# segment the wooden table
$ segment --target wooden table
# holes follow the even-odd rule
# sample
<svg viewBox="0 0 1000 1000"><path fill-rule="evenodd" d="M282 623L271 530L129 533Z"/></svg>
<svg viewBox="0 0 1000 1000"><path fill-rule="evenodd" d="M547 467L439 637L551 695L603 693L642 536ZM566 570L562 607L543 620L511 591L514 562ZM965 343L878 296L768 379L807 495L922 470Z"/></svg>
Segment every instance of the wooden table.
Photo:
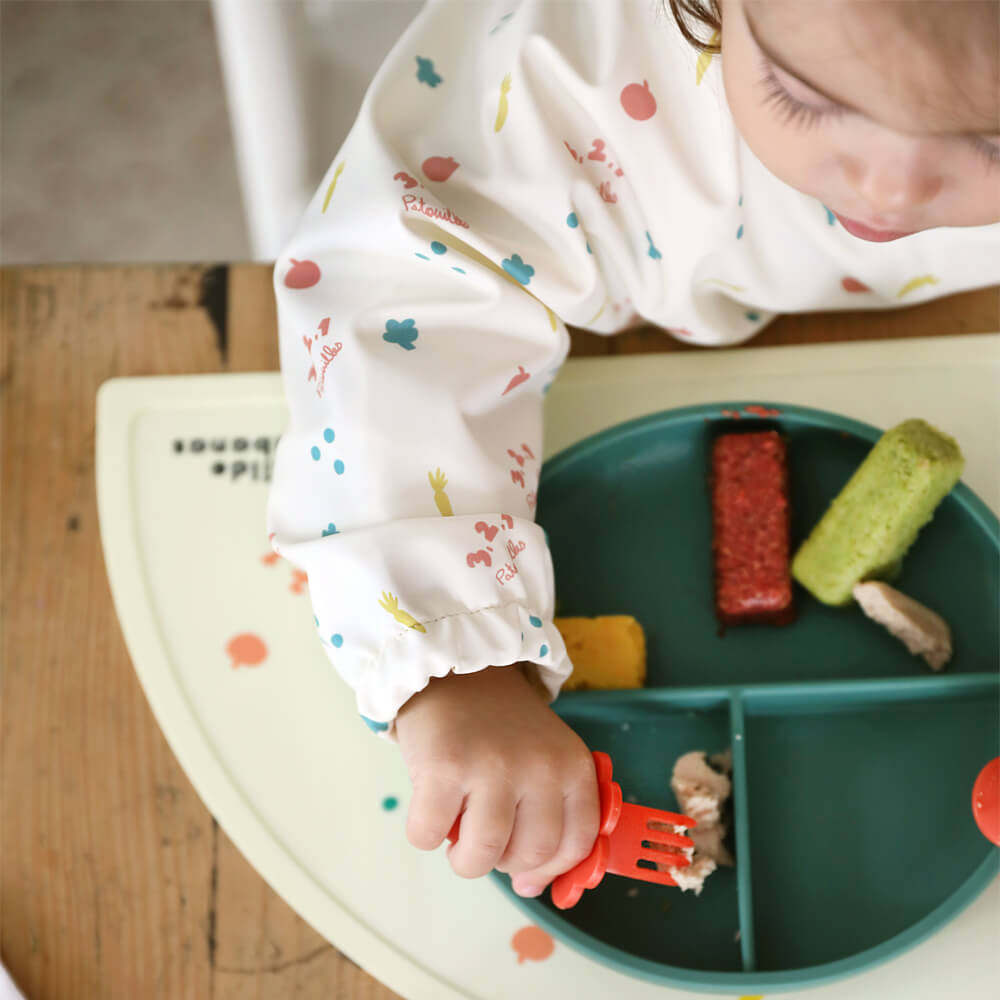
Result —
<svg viewBox="0 0 1000 1000"><path fill-rule="evenodd" d="M94 487L95 391L112 376L277 369L278 358L269 268L242 264L230 267L56 267L11 269L2 273L2 612L2 780L0 790L0 955L30 1000L189 998L304 998L384 1000L395 996L326 942L279 899L234 847L198 798L157 728L131 667L113 610L101 554ZM753 342L753 346L1000 330L1000 289L986 289L899 311L783 317ZM610 339L575 333L574 354L594 354L693 349L648 328Z"/></svg>

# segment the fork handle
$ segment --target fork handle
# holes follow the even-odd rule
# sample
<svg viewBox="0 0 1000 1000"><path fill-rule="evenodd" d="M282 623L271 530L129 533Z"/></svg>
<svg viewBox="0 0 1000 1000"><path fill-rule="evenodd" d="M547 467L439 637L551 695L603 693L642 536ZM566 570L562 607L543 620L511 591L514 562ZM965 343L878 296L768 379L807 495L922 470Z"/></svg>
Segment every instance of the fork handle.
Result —
<svg viewBox="0 0 1000 1000"><path fill-rule="evenodd" d="M570 908L578 902L584 890L595 888L601 881L606 872L610 856L610 835L617 825L622 814L623 800L620 785L612 780L613 768L612 760L607 753L596 751L591 754L594 762L600 802L600 824L598 836L589 855L570 870L556 877L551 886L552 902L560 909ZM460 836L461 814L455 821L446 838L454 844Z"/></svg>
<svg viewBox="0 0 1000 1000"><path fill-rule="evenodd" d="M600 801L600 825L598 835L590 854L573 868L557 877L551 885L551 897L557 908L566 909L576 905L585 889L593 889L600 883L607 870L610 854L610 835L617 825L622 813L623 803L621 787L612 780L613 767L610 755L596 750L592 755L594 761Z"/></svg>
<svg viewBox="0 0 1000 1000"><path fill-rule="evenodd" d="M598 836L591 853L582 861L568 871L556 877L551 886L551 897L555 906L560 909L568 909L575 905L582 896L584 889L594 889L601 881L606 871L610 851L609 838L605 836Z"/></svg>

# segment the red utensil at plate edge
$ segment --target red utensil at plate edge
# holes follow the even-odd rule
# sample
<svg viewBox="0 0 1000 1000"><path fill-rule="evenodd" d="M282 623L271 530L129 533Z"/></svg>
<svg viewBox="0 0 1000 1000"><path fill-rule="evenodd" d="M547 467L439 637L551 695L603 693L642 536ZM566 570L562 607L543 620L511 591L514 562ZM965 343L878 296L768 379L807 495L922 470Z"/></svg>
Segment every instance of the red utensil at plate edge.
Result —
<svg viewBox="0 0 1000 1000"><path fill-rule="evenodd" d="M988 763L981 771L974 785L972 795L972 809L975 820L980 830L986 838L1000 847L1000 756Z"/></svg>
<svg viewBox="0 0 1000 1000"><path fill-rule="evenodd" d="M687 816L623 802L620 785L612 780L613 766L609 754L593 752L600 799L600 824L598 836L589 855L574 867L556 878L551 885L552 900L557 908L566 909L576 905L585 889L595 888L607 873L669 886L676 885L666 864L647 856L651 853L670 858L670 868L688 867L689 857L680 852L694 846L690 838L673 832L675 827L693 828L697 823ZM454 843L459 837L461 819L459 815L448 834L448 840ZM642 858L656 867L641 867L638 863Z"/></svg>

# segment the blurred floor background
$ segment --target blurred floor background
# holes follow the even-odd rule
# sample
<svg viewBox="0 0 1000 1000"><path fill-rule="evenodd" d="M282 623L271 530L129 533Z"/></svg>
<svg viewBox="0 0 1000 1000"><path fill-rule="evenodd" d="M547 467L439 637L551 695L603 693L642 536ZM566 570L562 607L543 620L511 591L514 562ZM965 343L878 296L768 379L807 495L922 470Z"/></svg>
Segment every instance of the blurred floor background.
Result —
<svg viewBox="0 0 1000 1000"><path fill-rule="evenodd" d="M208 0L0 0L0 262L8 264L44 262L219 261L248 259L250 251L211 6ZM245 0L247 5L277 2L308 11L312 19L311 35L326 47L326 66L321 79L325 101L316 167L318 179L352 122L368 82L396 38L419 7L419 0Z"/></svg>

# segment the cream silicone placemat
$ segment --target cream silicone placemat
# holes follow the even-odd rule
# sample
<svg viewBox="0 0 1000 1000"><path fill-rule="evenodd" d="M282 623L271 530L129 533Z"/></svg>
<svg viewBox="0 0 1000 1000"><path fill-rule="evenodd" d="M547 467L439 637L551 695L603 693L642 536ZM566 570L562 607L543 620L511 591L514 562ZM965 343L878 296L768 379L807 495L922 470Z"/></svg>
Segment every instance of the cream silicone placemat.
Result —
<svg viewBox="0 0 1000 1000"><path fill-rule="evenodd" d="M529 930L522 912L487 879L469 884L451 876L443 857L410 850L402 834L409 787L395 748L371 738L316 640L304 582L287 564L270 557L263 519L274 444L284 425L285 410L277 374L117 380L103 386L98 401L98 485L101 528L114 599L137 673L169 743L203 799L241 850L280 894L334 944L402 995L413 998L610 997L692 996L625 977ZM546 455L613 423L663 409L709 401L754 400L821 407L882 426L919 414L959 438L968 459L966 481L995 510L1000 508L1000 335L810 347L706 352L570 361L547 397ZM995 883L950 925L909 953L852 979L796 994L813 1000L951 996L986 1000L1000 976L994 929L1000 914L1000 883Z"/></svg>

